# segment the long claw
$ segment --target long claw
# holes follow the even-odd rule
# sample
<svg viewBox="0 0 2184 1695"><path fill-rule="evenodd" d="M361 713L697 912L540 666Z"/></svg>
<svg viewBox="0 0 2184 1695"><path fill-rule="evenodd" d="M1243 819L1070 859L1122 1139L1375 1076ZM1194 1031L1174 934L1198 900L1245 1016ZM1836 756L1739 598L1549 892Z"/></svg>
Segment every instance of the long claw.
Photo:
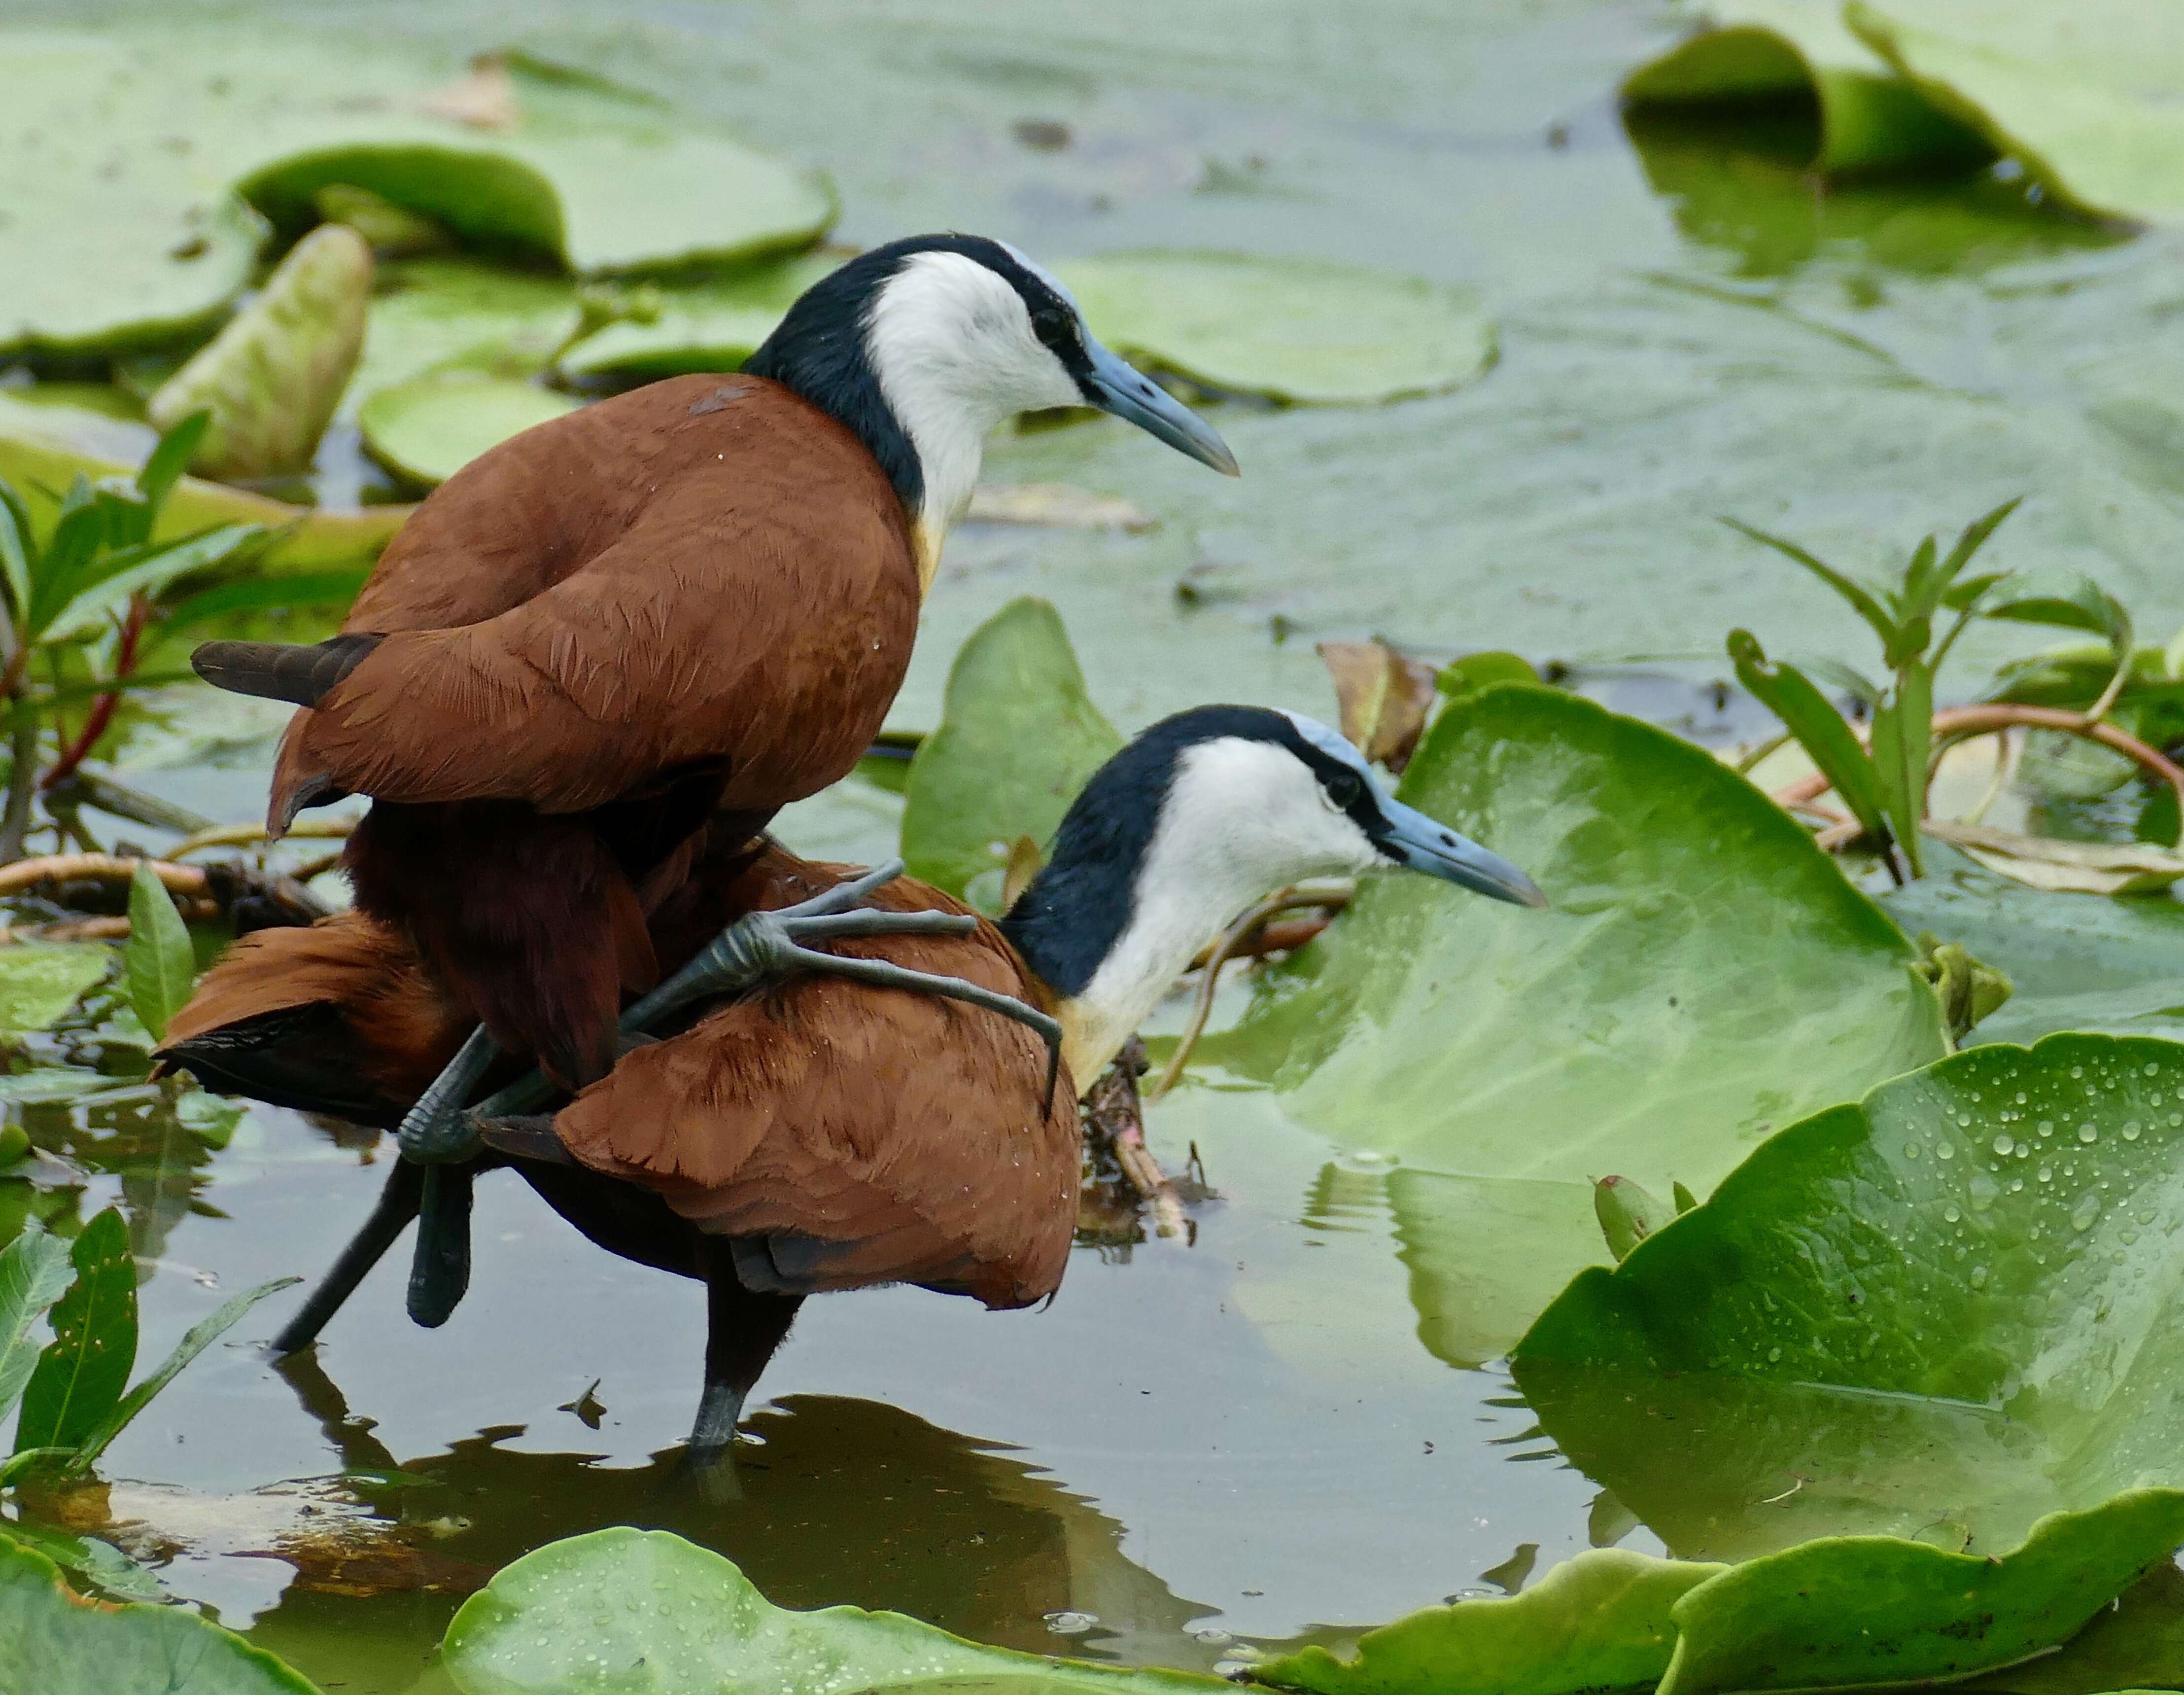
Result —
<svg viewBox="0 0 2184 1695"><path fill-rule="evenodd" d="M905 861L897 856L872 867L857 878L845 881L801 903L776 911L776 917L818 917L840 912L902 875L905 868Z"/></svg>

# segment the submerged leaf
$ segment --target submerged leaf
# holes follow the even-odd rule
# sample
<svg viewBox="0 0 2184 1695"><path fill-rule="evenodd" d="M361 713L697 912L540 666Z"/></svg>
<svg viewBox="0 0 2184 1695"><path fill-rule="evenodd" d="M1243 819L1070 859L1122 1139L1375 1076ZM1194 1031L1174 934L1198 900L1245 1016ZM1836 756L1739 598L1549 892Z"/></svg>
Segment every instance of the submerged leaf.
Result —
<svg viewBox="0 0 2184 1695"><path fill-rule="evenodd" d="M1614 1690L1652 1684L1667 1671L1677 1637L1671 1611L1680 1598L1727 1568L1717 1564L1665 1560L1616 1549L1586 1551L1554 1568L1538 1584L1515 1597L1472 1598L1425 1609L1362 1636L1353 1656L1340 1659L1318 1646L1255 1665L1252 1681L1318 1695L1563 1695L1580 1690Z"/></svg>
<svg viewBox="0 0 2184 1695"><path fill-rule="evenodd" d="M1589 1190L1593 1176L1613 1170L1661 1193L1677 1179L1702 1195L1779 1126L1947 1051L1935 997L1909 971L1913 945L1779 807L1698 747L1561 691L1504 684L1450 703L1413 758L1401 796L1527 868L1555 903L1543 912L1487 901L1422 878L1368 878L1340 924L1264 979L1260 1001L1235 1029L1201 1042L1200 1053L1274 1084L1285 1113L1348 1146L1401 1158L1389 1188L1429 1347L1466 1363L1500 1354L1577 1268L1605 1257Z"/></svg>
<svg viewBox="0 0 2184 1695"><path fill-rule="evenodd" d="M424 489L437 486L477 456L532 426L555 419L576 409L576 401L535 384L453 371L424 376L376 393L364 405L359 419L367 451L408 483Z"/></svg>
<svg viewBox="0 0 2184 1695"><path fill-rule="evenodd" d="M149 861L139 860L132 874L129 899L130 935L124 949L124 975L131 1006L154 1040L164 1034L169 1021L189 998L196 974L194 949L186 924Z"/></svg>
<svg viewBox="0 0 2184 1695"><path fill-rule="evenodd" d="M967 638L950 668L940 726L922 743L911 765L901 834L903 856L911 873L960 896L975 878L992 873L991 905L998 911L1000 884L1016 840L1028 836L1036 847L1047 844L1080 787L1123 744L1119 734L1093 703L1060 619L1049 602L1028 597L1011 601Z"/></svg>
<svg viewBox="0 0 2184 1695"><path fill-rule="evenodd" d="M699 1688L722 1695L777 1695L781 1689L827 1688L848 1692L916 1688L1009 1691L1025 1695L1068 1689L1112 1690L1118 1695L1178 1695L1230 1688L1220 1680L1176 1672L1095 1665L980 1646L899 1614L838 1606L804 1613L773 1607L730 1561L670 1533L615 1527L553 1542L506 1566L455 1614L442 1646L442 1661L465 1695L558 1695L582 1680L628 1695L682 1695ZM623 1597L645 1595L644 1607L624 1607Z"/></svg>
<svg viewBox="0 0 2184 1695"><path fill-rule="evenodd" d="M117 1207L107 1207L86 1224L70 1247L75 1280L51 1312L54 1339L42 1355L25 1389L14 1442L16 1452L42 1447L75 1447L121 1402L136 1354L137 1337L136 1273L126 1224Z"/></svg>
<svg viewBox="0 0 2184 1695"><path fill-rule="evenodd" d="M2184 1044L2061 1034L2031 1047L1976 1046L1798 1123L1761 1147L1702 1205L1654 1233L1616 1270L1589 1269L1539 1319L1513 1358L1518 1384L1562 1453L1637 1513L1674 1552L1736 1558L1783 1547L1812 1535L1882 1531L1980 1556L2014 1546L2047 1514L2092 1508L2121 1489L2184 1483L2184 1268L2170 1249L2184 1207Z"/></svg>
<svg viewBox="0 0 2184 1695"><path fill-rule="evenodd" d="M1404 276L1334 262L1205 252L1145 252L1100 255L1059 266L1095 333L1120 352L1216 390L1262 394L1299 404L1364 404L1452 389L1483 373L1496 356L1495 332L1469 291Z"/></svg>
<svg viewBox="0 0 2184 1695"><path fill-rule="evenodd" d="M0 1533L0 1688L39 1692L39 1695L114 1695L156 1691L161 1695L319 1695L313 1685L272 1655L186 1609L136 1602L119 1605L86 1601L68 1587L53 1562Z"/></svg>
<svg viewBox="0 0 2184 1695"><path fill-rule="evenodd" d="M86 990L105 979L115 959L114 951L101 943L23 944L0 948L0 1037L11 1037L49 1029L68 1013Z"/></svg>
<svg viewBox="0 0 2184 1695"><path fill-rule="evenodd" d="M0 1255L0 1419L13 1410L32 1373L40 1351L31 1338L32 1329L67 1289L70 1276L69 1245L31 1218Z"/></svg>
<svg viewBox="0 0 2184 1695"><path fill-rule="evenodd" d="M1952 844L1985 868L2036 889L2120 896L2159 892L2184 878L2184 855L2149 843L2112 844L2069 841L1969 824L1929 822L1926 832Z"/></svg>
<svg viewBox="0 0 2184 1695"><path fill-rule="evenodd" d="M281 260L259 293L151 398L146 411L153 424L165 430L199 410L210 410L211 422L189 463L198 475L232 482L264 478L305 471L357 364L364 338L372 271L370 250L362 237L344 226L329 223L309 233Z"/></svg>

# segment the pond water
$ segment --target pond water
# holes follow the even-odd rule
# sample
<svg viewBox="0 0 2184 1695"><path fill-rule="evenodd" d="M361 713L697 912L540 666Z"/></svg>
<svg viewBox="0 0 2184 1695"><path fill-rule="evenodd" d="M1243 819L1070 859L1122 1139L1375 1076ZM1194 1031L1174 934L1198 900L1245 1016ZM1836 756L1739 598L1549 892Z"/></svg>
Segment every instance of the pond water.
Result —
<svg viewBox="0 0 2184 1695"><path fill-rule="evenodd" d="M960 638L1009 598L1037 592L1061 607L1099 702L1124 728L1207 698L1333 709L1312 641L1378 632L1428 654L1490 646L1579 662L1591 693L1695 733L1725 730L1706 693L1728 627L1856 652L1856 631L1825 594L1709 521L1724 510L1857 560L2033 491L1994 549L1997 566L2068 565L2097 573L2158 637L2184 616L2184 583L2164 553L2184 484L2176 243L2067 222L1992 179L1819 193L1790 166L1698 130L1625 129L1613 89L1674 26L1671 9L1637 0L1048 5L978 0L375 4L369 35L337 4L14 4L11 16L185 32L192 51L274 28L343 52L408 52L437 75L506 40L638 81L834 175L851 242L947 226L1006 236L1043 257L1158 244L1350 257L1477 286L1502 326L1498 367L1458 394L1369 410L1219 411L1246 477L1229 484L1105 424L1026 434L997 444L989 475L1128 495L1162 520L1147 536L968 529L952 541L895 722L928 727ZM1194 1140L1221 1197L1196 1209L1192 1238L1082 1247L1051 1309L1000 1316L909 1290L812 1302L763 1383L733 1498L710 1499L673 1469L697 1393L704 1307L698 1288L599 1255L504 1173L481 1185L472 1293L444 1330L417 1331L402 1314L402 1253L366 1283L311 1358L276 1369L238 1339L197 1363L109 1452L116 1516L140 1516L189 1544L166 1577L331 1688L375 1695L445 1687L426 1659L462 1593L526 1547L611 1522L667 1525L731 1555L780 1603L891 1606L992 1642L1202 1669L1249 1640L1366 1625L1460 1592L1500 1593L1596 1540L1661 1546L1547 1447L1502 1372L1444 1366L1421 1346L1379 1179L1264 1103L1201 1080L1153 1114L1150 1141L1172 1167ZM376 1139L258 1107L217 1154L141 1101L31 1114L37 1135L99 1168L82 1213L120 1197L147 1263L144 1351L153 1358L235 1288L322 1268L376 1196L389 1154ZM197 701L121 761L132 780L221 818L256 813L276 717ZM865 861L892 850L896 802L855 783L784 818L793 846ZM1067 126L1059 150L1017 141L1024 121ZM264 1491L345 1470L398 1478ZM237 1334L270 1334L282 1296Z"/></svg>

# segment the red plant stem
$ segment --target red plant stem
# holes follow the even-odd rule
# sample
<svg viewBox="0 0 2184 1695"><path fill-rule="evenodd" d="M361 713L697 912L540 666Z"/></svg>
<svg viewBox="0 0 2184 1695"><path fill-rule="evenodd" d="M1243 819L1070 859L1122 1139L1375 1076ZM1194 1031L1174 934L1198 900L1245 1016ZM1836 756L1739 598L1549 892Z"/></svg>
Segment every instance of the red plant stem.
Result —
<svg viewBox="0 0 2184 1695"><path fill-rule="evenodd" d="M78 734L60 751L54 764L41 780L40 789L48 792L77 769L106 731L119 705L119 691L103 694L96 698ZM140 594L133 597L117 652L113 682L117 685L125 680L134 666L148 610L146 599Z"/></svg>

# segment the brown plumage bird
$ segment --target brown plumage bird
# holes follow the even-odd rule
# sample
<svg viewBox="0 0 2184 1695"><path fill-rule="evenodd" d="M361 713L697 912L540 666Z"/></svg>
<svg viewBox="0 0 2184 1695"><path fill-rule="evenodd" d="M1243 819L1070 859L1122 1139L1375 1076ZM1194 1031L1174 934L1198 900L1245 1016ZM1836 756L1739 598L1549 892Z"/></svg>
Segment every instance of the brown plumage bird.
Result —
<svg viewBox="0 0 2184 1695"><path fill-rule="evenodd" d="M844 776L876 733L901 681L945 530L967 505L987 434L1017 411L1061 405L1100 406L1225 472L1235 465L1213 431L1093 339L1061 285L1012 248L978 237L938 235L895 243L856 258L806 292L738 376L665 381L531 429L479 458L433 493L387 550L337 638L312 647L218 641L198 650L197 669L220 688L296 702L273 781L268 828L277 836L303 808L363 793L374 800L344 856L360 910L404 934L444 991L481 1024L402 1129L404 1155L432 1161L465 1158L475 1146L457 1113L499 1051L532 1060L565 1087L592 1082L613 1063L623 1001L659 981L651 912L684 878L699 829L754 839L777 810ZM450 1241L446 1274L421 1280L412 1313L437 1323L460 1293L460 1243Z"/></svg>
<svg viewBox="0 0 2184 1695"><path fill-rule="evenodd" d="M1080 1151L1073 1095L1090 1082L1207 941L1268 889L1311 877L1401 865L1528 906L1543 899L1519 870L1389 795L1354 748L1323 725L1284 712L1223 705L1180 713L1143 733L1098 772L1064 817L1049 861L999 925L975 920L939 890L903 878L863 896L892 914L955 915L961 933L881 935L840 943L844 956L953 978L1053 1009L1061 1021L1068 1089L1050 1091L1045 1048L1025 1028L939 997L834 974L793 976L724 1001L704 985L709 949L682 973L692 1000L637 1014L656 1036L549 1115L549 1085L516 1084L472 1113L485 1140L593 1241L625 1256L708 1282L710 1319L704 1398L691 1442L701 1458L730 1441L744 1399L806 1296L900 1280L1011 1307L1041 1300L1059 1285L1072 1231ZM215 967L176 1021L160 1056L216 1088L391 1124L464 1038L464 1015L395 933L355 912L304 929L259 932ZM707 851L653 912L651 940L666 961L695 951L727 921L728 938L761 933L796 907L850 888L845 870L744 845L733 823L709 833ZM375 1218L276 1346L308 1343L416 1210L416 1179L398 1167Z"/></svg>

